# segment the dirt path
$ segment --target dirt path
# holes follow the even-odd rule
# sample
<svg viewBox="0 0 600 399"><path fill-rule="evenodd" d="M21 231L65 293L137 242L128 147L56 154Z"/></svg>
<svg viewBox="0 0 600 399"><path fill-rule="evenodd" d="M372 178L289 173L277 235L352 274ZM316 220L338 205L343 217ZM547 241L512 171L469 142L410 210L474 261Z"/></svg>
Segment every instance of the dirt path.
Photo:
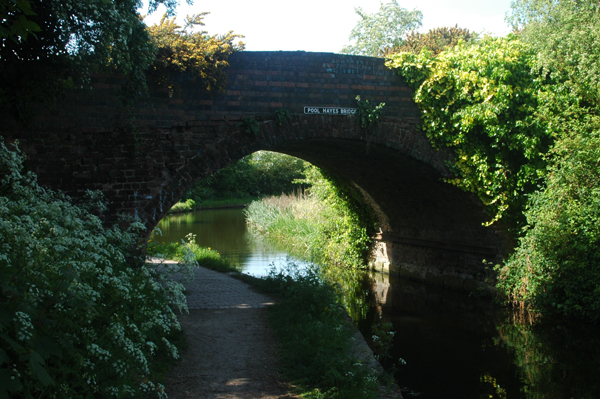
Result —
<svg viewBox="0 0 600 399"><path fill-rule="evenodd" d="M194 280L186 284L189 314L181 315L179 319L186 337L189 347L167 380L166 391L170 398L225 399L269 399L298 398L288 393L290 387L283 382L278 372L278 359L273 337L267 324L265 307L273 303L270 299L251 290L248 285L227 275L200 267L196 272Z"/></svg>

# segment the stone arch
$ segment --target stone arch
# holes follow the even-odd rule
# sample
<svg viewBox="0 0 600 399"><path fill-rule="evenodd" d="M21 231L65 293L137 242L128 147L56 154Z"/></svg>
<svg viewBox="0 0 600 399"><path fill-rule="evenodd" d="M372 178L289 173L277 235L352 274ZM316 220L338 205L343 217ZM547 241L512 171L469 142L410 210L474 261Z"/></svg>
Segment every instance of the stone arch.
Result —
<svg viewBox="0 0 600 399"><path fill-rule="evenodd" d="M260 133L255 136L246 132L233 121L224 122L219 127L223 138L191 158L164 187L160 194L147 204L143 211L144 218L153 226L161 219L169 208L198 180L237 160L258 150L269 150L296 156L335 173L356 187L377 215L379 232L374 250L376 267L384 271L455 288L472 289L483 286L488 273L481 260L498 260L502 246L502 231L481 226L488 219L482 204L471 195L442 181L442 177L451 177L445 162L452 158L448 152L434 150L423 135L416 128L414 122L384 118L376 132L368 138L353 116L295 115L286 125L279 127L272 119L260 122Z"/></svg>

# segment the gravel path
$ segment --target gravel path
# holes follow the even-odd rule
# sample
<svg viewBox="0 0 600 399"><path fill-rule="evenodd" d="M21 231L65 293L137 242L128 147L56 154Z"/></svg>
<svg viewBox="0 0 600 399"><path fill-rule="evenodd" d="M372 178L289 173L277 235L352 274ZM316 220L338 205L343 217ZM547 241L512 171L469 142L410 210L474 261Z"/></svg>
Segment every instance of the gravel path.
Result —
<svg viewBox="0 0 600 399"><path fill-rule="evenodd" d="M278 372L278 359L273 337L268 327L265 307L272 304L272 299L252 291L248 285L227 275L203 268L198 268L195 273L195 278L186 284L188 305L190 312L179 317L180 322L189 346L167 380L166 391L170 398L225 399L270 399L297 398L289 393L290 386L281 382L281 377Z"/></svg>

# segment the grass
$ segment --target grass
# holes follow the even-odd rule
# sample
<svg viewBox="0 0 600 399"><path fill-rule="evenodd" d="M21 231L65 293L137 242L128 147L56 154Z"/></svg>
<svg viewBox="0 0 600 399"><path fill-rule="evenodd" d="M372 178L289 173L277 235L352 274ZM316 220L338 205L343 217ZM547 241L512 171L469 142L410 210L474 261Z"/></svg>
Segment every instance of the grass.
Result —
<svg viewBox="0 0 600 399"><path fill-rule="evenodd" d="M201 247L195 243L195 235L188 235L188 241L185 245L182 243L167 243L149 242L147 248L147 255L154 257L163 257L167 259L179 261L184 261L187 251L191 251L195 259L200 266L214 270L223 272L238 271L229 264L217 251L210 248Z"/></svg>
<svg viewBox="0 0 600 399"><path fill-rule="evenodd" d="M276 239L279 243L287 248L294 254L304 258L314 258L323 252L324 233L323 228L326 224L326 211L322 202L301 193L269 197L250 203L245 212L247 225L253 233Z"/></svg>
<svg viewBox="0 0 600 399"><path fill-rule="evenodd" d="M197 202L192 199L178 202L168 211L168 214L191 212L197 210L207 209L224 208L243 207L259 198L255 196L249 196L245 197L230 198L216 199L211 199Z"/></svg>
<svg viewBox="0 0 600 399"><path fill-rule="evenodd" d="M367 227L369 223L359 209L345 195L344 199L331 193L325 198L317 196L313 191L310 196L302 192L276 197L267 197L249 204L245 212L246 219L249 229L252 233L274 239L292 254L300 258L309 259L321 264L336 264L362 268L366 265L366 258L369 254L370 240Z"/></svg>
<svg viewBox="0 0 600 399"><path fill-rule="evenodd" d="M378 373L351 355L353 325L349 322L338 295L332 285L318 277L317 272L313 270L298 271L291 263L286 270L271 274L254 285L262 291L278 297L277 304L271 307L269 319L279 341L284 374L296 385L302 397L313 399L377 398L380 382Z"/></svg>
<svg viewBox="0 0 600 399"><path fill-rule="evenodd" d="M378 373L350 354L353 342L352 333L355 328L347 318L341 299L332 284L320 278L315 270L300 271L291 262L286 269L278 272L273 271L264 279L238 274L238 278L250 284L260 291L276 297L278 302L269 309L269 322L275 333L279 344L284 374L297 388L297 393L304 399L324 399L377 398L380 381ZM185 245L181 243L160 244L150 242L147 251L150 256L162 255L168 259L183 260L188 246L201 266L224 272L235 270L214 250L196 245L192 234ZM159 370L165 374L171 365L167 361Z"/></svg>

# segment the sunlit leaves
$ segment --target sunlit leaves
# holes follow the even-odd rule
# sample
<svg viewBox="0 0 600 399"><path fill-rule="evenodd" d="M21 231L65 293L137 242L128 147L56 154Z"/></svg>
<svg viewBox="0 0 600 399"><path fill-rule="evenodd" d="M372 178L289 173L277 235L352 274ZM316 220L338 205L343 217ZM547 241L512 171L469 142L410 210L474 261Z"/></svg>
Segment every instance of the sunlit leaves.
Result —
<svg viewBox="0 0 600 399"><path fill-rule="evenodd" d="M196 27L203 26L203 18L209 13L203 13L195 15L188 16L183 27L176 24L175 19L168 19L165 13L159 24L151 26L148 30L158 50L156 59L151 69L157 76L159 83L169 87L172 96L179 88L177 83L181 75L185 76L185 80L199 80L206 90L218 90L224 87L225 79L224 68L228 66L227 59L229 55L235 51L243 50L244 44L240 41L234 44L234 41L242 36L235 34L231 31L223 35L209 35L204 31L192 31Z"/></svg>
<svg viewBox="0 0 600 399"><path fill-rule="evenodd" d="M396 53L407 52L418 54L425 48L434 55L436 55L445 50L454 47L461 40L467 42L475 38L476 35L468 30L456 27L444 27L432 29L425 33L421 33L413 31L404 38L399 44L392 48L387 48L384 53L386 57Z"/></svg>
<svg viewBox="0 0 600 399"><path fill-rule="evenodd" d="M570 0L557 1L541 0L518 0L513 2L511 13L508 18L514 29L520 31L523 40L532 46L538 54L538 62L539 66L547 69L558 76L566 79L572 90L584 99L596 105L600 105L600 13L598 2L594 0L584 0L580 1Z"/></svg>
<svg viewBox="0 0 600 399"><path fill-rule="evenodd" d="M549 132L536 116L537 108L545 90L546 81L543 75L532 73L535 57L525 45L514 37L498 38L487 37L473 44L463 42L435 56L425 48L420 54L402 53L389 56L388 65L398 69L400 73L415 90L414 100L421 109L422 128L435 147L451 147L456 155L453 167L458 178L448 181L468 191L476 193L488 208L494 221L506 216L514 221L519 219L526 200L525 194L534 190L546 165L542 155L547 151L551 140Z"/></svg>

